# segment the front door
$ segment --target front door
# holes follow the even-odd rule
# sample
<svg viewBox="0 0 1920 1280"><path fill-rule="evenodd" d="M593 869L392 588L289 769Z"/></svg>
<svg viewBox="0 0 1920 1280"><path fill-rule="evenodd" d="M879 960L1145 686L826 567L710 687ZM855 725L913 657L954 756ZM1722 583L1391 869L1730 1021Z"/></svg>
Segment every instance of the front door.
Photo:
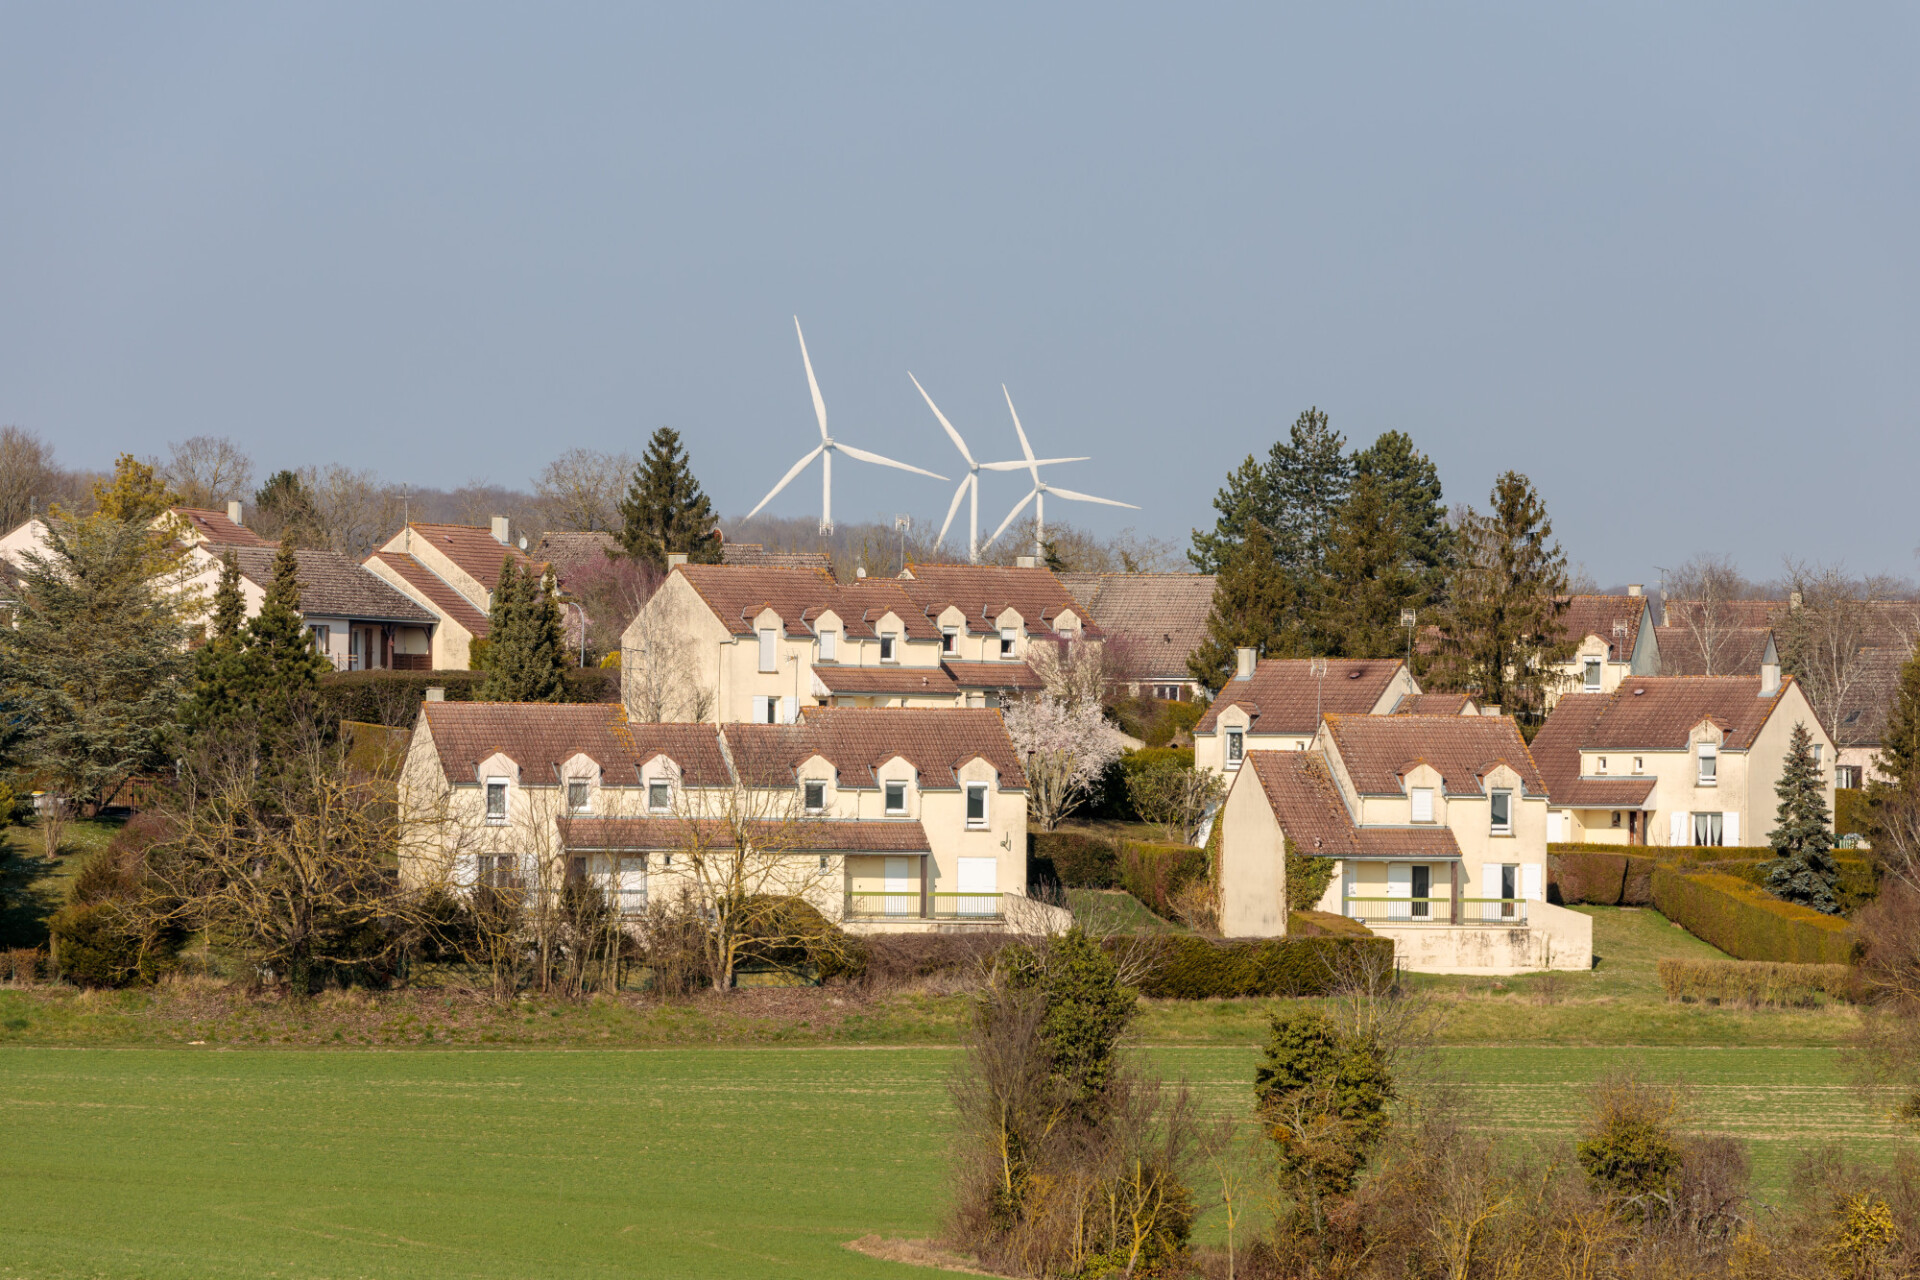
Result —
<svg viewBox="0 0 1920 1280"><path fill-rule="evenodd" d="M1500 869L1500 918L1512 918L1516 912L1515 900L1518 896L1518 866L1514 864L1505 864Z"/></svg>
<svg viewBox="0 0 1920 1280"><path fill-rule="evenodd" d="M886 915L918 915L916 897L912 874L912 860L906 857L890 857L885 859L885 891Z"/></svg>
<svg viewBox="0 0 1920 1280"><path fill-rule="evenodd" d="M1411 868L1411 878L1412 916L1417 919L1430 917L1431 879L1431 866L1416 865Z"/></svg>

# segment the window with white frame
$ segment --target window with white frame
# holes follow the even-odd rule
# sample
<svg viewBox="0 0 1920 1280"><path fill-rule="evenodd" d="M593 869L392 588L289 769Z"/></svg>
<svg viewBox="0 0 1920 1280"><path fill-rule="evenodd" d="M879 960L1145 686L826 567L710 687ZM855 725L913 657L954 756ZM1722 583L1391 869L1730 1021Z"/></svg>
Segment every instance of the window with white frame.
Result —
<svg viewBox="0 0 1920 1280"><path fill-rule="evenodd" d="M486 822L499 825L507 820L508 792L509 781L504 778L489 778L485 784L485 804Z"/></svg>
<svg viewBox="0 0 1920 1280"><path fill-rule="evenodd" d="M837 633L831 630L826 630L818 633L819 649L819 656L822 661L837 661Z"/></svg>
<svg viewBox="0 0 1920 1280"><path fill-rule="evenodd" d="M905 814L907 810L907 783L903 781L889 781L884 784L884 797L885 813L892 815Z"/></svg>
<svg viewBox="0 0 1920 1280"><path fill-rule="evenodd" d="M941 651L944 656L954 656L957 652L958 629L954 627L942 627L942 642Z"/></svg>
<svg viewBox="0 0 1920 1280"><path fill-rule="evenodd" d="M1512 791L1504 789L1495 789L1490 792L1490 831L1496 835L1508 835L1512 833Z"/></svg>
<svg viewBox="0 0 1920 1280"><path fill-rule="evenodd" d="M988 785L984 783L969 783L966 788L966 823L969 828L985 828L988 824Z"/></svg>
<svg viewBox="0 0 1920 1280"><path fill-rule="evenodd" d="M1638 774L1642 773L1644 768L1643 757L1635 756L1633 759L1633 773Z"/></svg>
<svg viewBox="0 0 1920 1280"><path fill-rule="evenodd" d="M647 796L649 812L665 812L671 808L671 782L664 780L649 781Z"/></svg>
<svg viewBox="0 0 1920 1280"><path fill-rule="evenodd" d="M803 785L803 798L805 810L810 813L822 812L826 806L826 784L824 780L806 780Z"/></svg>
<svg viewBox="0 0 1920 1280"><path fill-rule="evenodd" d="M570 813L579 814L591 812L591 783L584 779L570 779L567 784L567 808Z"/></svg>
<svg viewBox="0 0 1920 1280"><path fill-rule="evenodd" d="M477 855L475 884L480 887L503 888L512 888L518 885L517 865L518 859L516 854L498 854L494 855Z"/></svg>
<svg viewBox="0 0 1920 1280"><path fill-rule="evenodd" d="M1238 769L1244 757L1244 730L1237 728L1230 728L1225 731L1226 753L1226 765L1228 769Z"/></svg>
<svg viewBox="0 0 1920 1280"><path fill-rule="evenodd" d="M313 643L317 651L323 654L330 653L330 625L316 624L308 628Z"/></svg>
<svg viewBox="0 0 1920 1280"><path fill-rule="evenodd" d="M1816 764L1821 762L1822 756L1823 744L1814 742L1811 746L1812 759Z"/></svg>
<svg viewBox="0 0 1920 1280"><path fill-rule="evenodd" d="M777 672L777 631L772 628L763 628L758 633L758 670L763 673Z"/></svg>
<svg viewBox="0 0 1920 1280"><path fill-rule="evenodd" d="M1416 787L1410 789L1411 809L1411 821L1418 823L1429 823L1434 821L1434 792L1432 787Z"/></svg>
<svg viewBox="0 0 1920 1280"><path fill-rule="evenodd" d="M1607 770L1607 758L1603 756L1597 758L1597 772L1600 774L1605 774Z"/></svg>
<svg viewBox="0 0 1920 1280"><path fill-rule="evenodd" d="M1697 756L1697 784L1701 786L1717 786L1717 746L1712 743L1703 742L1698 745Z"/></svg>
<svg viewBox="0 0 1920 1280"><path fill-rule="evenodd" d="M1013 628L1002 628L999 633L999 656L1003 659L1011 659L1015 657L1015 645L1016 633Z"/></svg>
<svg viewBox="0 0 1920 1280"><path fill-rule="evenodd" d="M1724 815L1720 812L1696 812L1692 814L1693 830L1693 845L1699 847L1718 847L1724 843Z"/></svg>
<svg viewBox="0 0 1920 1280"><path fill-rule="evenodd" d="M1835 771L1835 779L1836 787L1843 789L1859 788L1861 784L1861 766L1837 765Z"/></svg>
<svg viewBox="0 0 1920 1280"><path fill-rule="evenodd" d="M1583 662L1584 671L1583 686L1585 692L1600 692L1602 684L1602 660L1598 657L1587 657Z"/></svg>
<svg viewBox="0 0 1920 1280"><path fill-rule="evenodd" d="M894 633L889 632L879 635L879 659L883 662L890 662L895 660L895 645L896 637Z"/></svg>

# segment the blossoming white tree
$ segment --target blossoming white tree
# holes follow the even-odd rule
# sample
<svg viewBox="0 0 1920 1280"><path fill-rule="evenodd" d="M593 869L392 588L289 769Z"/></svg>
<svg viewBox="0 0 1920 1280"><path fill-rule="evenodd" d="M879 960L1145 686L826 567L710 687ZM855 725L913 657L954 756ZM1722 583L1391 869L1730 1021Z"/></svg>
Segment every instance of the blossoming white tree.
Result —
<svg viewBox="0 0 1920 1280"><path fill-rule="evenodd" d="M1106 767L1119 757L1125 747L1122 735L1107 723L1097 699L1060 697L1048 691L1006 708L1003 719L1009 735L1025 763L1029 786L1028 814L1043 831L1052 831L1060 820L1086 800Z"/></svg>

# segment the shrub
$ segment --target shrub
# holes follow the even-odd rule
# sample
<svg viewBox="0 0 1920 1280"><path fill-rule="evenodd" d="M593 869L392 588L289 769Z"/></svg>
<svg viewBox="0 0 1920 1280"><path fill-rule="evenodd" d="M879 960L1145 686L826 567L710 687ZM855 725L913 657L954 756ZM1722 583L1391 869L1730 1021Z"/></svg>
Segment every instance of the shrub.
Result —
<svg viewBox="0 0 1920 1280"><path fill-rule="evenodd" d="M1834 832L1837 837L1850 834L1871 835L1873 826L1872 815L1865 789L1859 788L1835 788Z"/></svg>
<svg viewBox="0 0 1920 1280"><path fill-rule="evenodd" d="M1722 873L1662 865L1653 872L1653 906L1699 938L1740 959L1809 964L1850 964L1856 943L1846 921L1773 898L1741 879Z"/></svg>
<svg viewBox="0 0 1920 1280"><path fill-rule="evenodd" d="M472 701L485 673L480 671L443 670L427 671L366 670L330 673L320 678L319 699L323 722L330 725L347 720L411 729L416 720L429 688L443 688L447 701ZM615 702L620 698L620 673L617 669L569 668L562 672L568 702Z"/></svg>
<svg viewBox="0 0 1920 1280"><path fill-rule="evenodd" d="M147 948L147 933L131 915L125 904L109 901L71 903L54 914L48 925L60 972L76 985L93 988L115 988L153 982L171 958L171 954Z"/></svg>
<svg viewBox="0 0 1920 1280"><path fill-rule="evenodd" d="M1328 935L1220 942L1191 935L1157 935L1149 939L1113 940L1108 944L1144 947L1150 969L1139 985L1140 994L1156 998L1189 999L1322 995L1332 989L1343 948L1355 947L1379 950L1387 963L1391 964L1392 940L1370 937Z"/></svg>
<svg viewBox="0 0 1920 1280"><path fill-rule="evenodd" d="M1697 1001L1750 1006L1809 1006L1821 995L1843 1000L1855 999L1857 971L1849 965L1776 963L1749 961L1663 959L1657 963L1661 983L1670 1001Z"/></svg>
<svg viewBox="0 0 1920 1280"><path fill-rule="evenodd" d="M0 984L10 984L18 986L35 986L43 976L50 976L51 970L45 954L37 948L11 948L0 951Z"/></svg>
<svg viewBox="0 0 1920 1280"><path fill-rule="evenodd" d="M858 966L847 970L843 976L870 984L907 982L937 977L966 978L981 970L993 955L1015 940L1007 934L978 932L910 934L872 934L855 939L859 957Z"/></svg>
<svg viewBox="0 0 1920 1280"><path fill-rule="evenodd" d="M1603 1082L1595 1091L1595 1112L1590 1125L1574 1149L1577 1161L1594 1184L1628 1221L1640 1221L1654 1215L1659 1204L1672 1201L1684 1167L1684 1147L1672 1128L1677 1106L1670 1092L1628 1079L1616 1079Z"/></svg>
<svg viewBox="0 0 1920 1280"><path fill-rule="evenodd" d="M1844 914L1850 914L1878 897L1879 891L1879 872L1876 864L1858 856L1834 855L1833 860L1837 869L1834 896ZM1694 869L1716 871L1735 876L1764 890L1767 886L1769 864L1766 860L1738 859L1706 861L1693 864Z"/></svg>
<svg viewBox="0 0 1920 1280"><path fill-rule="evenodd" d="M1045 862L1046 867L1037 867L1044 879L1047 868L1064 885L1071 888L1101 889L1117 887L1119 877L1119 860L1118 841L1107 837L1069 831L1029 833L1029 855L1037 864Z"/></svg>
<svg viewBox="0 0 1920 1280"><path fill-rule="evenodd" d="M1627 855L1627 865L1620 904L1624 906L1647 906L1654 904L1653 876L1659 860L1649 855Z"/></svg>
<svg viewBox="0 0 1920 1280"><path fill-rule="evenodd" d="M1287 937L1339 936L1344 937L1370 937L1374 934L1365 924L1348 916L1314 910L1293 910L1289 915Z"/></svg>
<svg viewBox="0 0 1920 1280"><path fill-rule="evenodd" d="M1156 914L1169 920L1176 915L1174 900L1187 885L1207 877L1207 855L1203 849L1184 846L1125 842L1122 847L1119 860L1119 884Z"/></svg>
<svg viewBox="0 0 1920 1280"><path fill-rule="evenodd" d="M1627 856L1619 852L1581 851L1550 852L1548 860L1551 901L1563 904L1618 905L1621 901L1628 864Z"/></svg>

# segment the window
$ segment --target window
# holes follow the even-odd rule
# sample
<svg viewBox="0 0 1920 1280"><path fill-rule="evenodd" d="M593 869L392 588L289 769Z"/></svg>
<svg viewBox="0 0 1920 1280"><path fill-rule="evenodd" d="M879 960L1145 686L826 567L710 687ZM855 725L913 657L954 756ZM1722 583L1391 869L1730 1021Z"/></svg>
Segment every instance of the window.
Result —
<svg viewBox="0 0 1920 1280"><path fill-rule="evenodd" d="M1622 815L1620 811L1612 811L1611 816L1611 827L1618 829L1621 825Z"/></svg>
<svg viewBox="0 0 1920 1280"><path fill-rule="evenodd" d="M879 659L883 662L895 661L895 635L891 633L882 633L879 638Z"/></svg>
<svg viewBox="0 0 1920 1280"><path fill-rule="evenodd" d="M497 824L506 822L507 810L508 780L490 777L485 785L486 821Z"/></svg>
<svg viewBox="0 0 1920 1280"><path fill-rule="evenodd" d="M324 654L329 652L331 627L327 625L313 625L308 630L317 651Z"/></svg>
<svg viewBox="0 0 1920 1280"><path fill-rule="evenodd" d="M903 782L888 782L884 783L885 811L889 814L905 814L907 810L907 802L906 798L907 784Z"/></svg>
<svg viewBox="0 0 1920 1280"><path fill-rule="evenodd" d="M1698 763L1697 784L1701 786L1713 786L1717 784L1717 747L1710 743L1701 743L1698 748Z"/></svg>
<svg viewBox="0 0 1920 1280"><path fill-rule="evenodd" d="M803 787L805 811L812 813L822 812L826 806L826 783L822 780L809 780L804 783Z"/></svg>
<svg viewBox="0 0 1920 1280"><path fill-rule="evenodd" d="M984 783L969 783L966 789L966 823L969 828L985 828L988 824L988 786Z"/></svg>
<svg viewBox="0 0 1920 1280"><path fill-rule="evenodd" d="M821 661L835 661L837 652L837 633L829 630L818 633L820 657Z"/></svg>
<svg viewBox="0 0 1920 1280"><path fill-rule="evenodd" d="M1411 868L1410 883L1410 896L1412 900L1412 916L1416 918L1428 918L1431 912L1431 866L1417 865Z"/></svg>
<svg viewBox="0 0 1920 1280"><path fill-rule="evenodd" d="M658 780L648 783L648 810L655 812L664 812L671 808L671 785L669 781Z"/></svg>
<svg viewBox="0 0 1920 1280"><path fill-rule="evenodd" d="M1589 657L1584 660L1584 691L1592 693L1601 691L1602 660L1597 657Z"/></svg>
<svg viewBox="0 0 1920 1280"><path fill-rule="evenodd" d="M1490 792L1490 808L1491 830L1493 834L1511 834L1512 829L1511 790L1497 789Z"/></svg>
<svg viewBox="0 0 1920 1280"><path fill-rule="evenodd" d="M763 673L775 672L777 668L777 633L775 629L768 628L759 630L758 637L759 643L758 670Z"/></svg>
<svg viewBox="0 0 1920 1280"><path fill-rule="evenodd" d="M944 656L954 656L957 652L957 629L952 627L942 628L942 644L941 651Z"/></svg>
<svg viewBox="0 0 1920 1280"><path fill-rule="evenodd" d="M1597 772L1600 774L1605 774L1607 769L1607 758L1603 756L1597 758Z"/></svg>
<svg viewBox="0 0 1920 1280"><path fill-rule="evenodd" d="M570 813L585 813L590 812L591 785L588 781L575 779L567 783L567 806Z"/></svg>
<svg viewBox="0 0 1920 1280"><path fill-rule="evenodd" d="M1228 769L1238 769L1244 757L1244 730L1236 728L1231 728L1226 731L1226 761Z"/></svg>
<svg viewBox="0 0 1920 1280"><path fill-rule="evenodd" d="M1823 744L1814 742L1811 746L1812 758L1815 763L1819 763L1822 759Z"/></svg>
<svg viewBox="0 0 1920 1280"><path fill-rule="evenodd" d="M1701 847L1718 847L1724 843L1724 831L1723 814L1719 812L1697 812L1692 815L1693 823L1693 845Z"/></svg>
<svg viewBox="0 0 1920 1280"><path fill-rule="evenodd" d="M1500 867L1499 887L1500 905L1500 914L1502 918L1512 918L1515 914L1515 901L1519 896L1518 875L1519 867L1515 864L1505 864Z"/></svg>
<svg viewBox="0 0 1920 1280"><path fill-rule="evenodd" d="M999 634L999 656L1003 659L1012 659L1015 655L1015 631L1011 628L1003 628Z"/></svg>
<svg viewBox="0 0 1920 1280"><path fill-rule="evenodd" d="M753 701L752 722L770 724L781 723L780 712L783 700L777 696L755 695Z"/></svg>
<svg viewBox="0 0 1920 1280"><path fill-rule="evenodd" d="M1633 773L1639 774L1643 772L1643 758L1639 756L1633 757Z"/></svg>
<svg viewBox="0 0 1920 1280"><path fill-rule="evenodd" d="M1431 787L1417 787L1410 790L1411 806L1411 821L1418 823L1434 822L1434 793Z"/></svg>
<svg viewBox="0 0 1920 1280"><path fill-rule="evenodd" d="M1835 786L1843 789L1858 788L1861 784L1861 770L1859 766L1837 765L1835 771Z"/></svg>
<svg viewBox="0 0 1920 1280"><path fill-rule="evenodd" d="M495 855L479 855L476 859L476 885L495 888L517 888L516 855L510 854Z"/></svg>

